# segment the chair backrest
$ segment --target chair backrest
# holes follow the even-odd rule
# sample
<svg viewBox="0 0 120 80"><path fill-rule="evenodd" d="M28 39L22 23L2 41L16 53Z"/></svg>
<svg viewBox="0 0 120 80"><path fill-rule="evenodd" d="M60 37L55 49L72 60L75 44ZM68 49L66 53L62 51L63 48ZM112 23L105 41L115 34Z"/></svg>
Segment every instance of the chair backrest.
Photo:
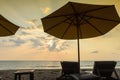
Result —
<svg viewBox="0 0 120 80"><path fill-rule="evenodd" d="M115 69L116 63L115 61L95 61L93 72L93 74L94 74L104 77L110 77Z"/></svg>
<svg viewBox="0 0 120 80"><path fill-rule="evenodd" d="M71 62L63 61L62 63L61 61L62 71L62 75L67 75L77 73L79 73L79 68L78 64L79 66L78 62Z"/></svg>

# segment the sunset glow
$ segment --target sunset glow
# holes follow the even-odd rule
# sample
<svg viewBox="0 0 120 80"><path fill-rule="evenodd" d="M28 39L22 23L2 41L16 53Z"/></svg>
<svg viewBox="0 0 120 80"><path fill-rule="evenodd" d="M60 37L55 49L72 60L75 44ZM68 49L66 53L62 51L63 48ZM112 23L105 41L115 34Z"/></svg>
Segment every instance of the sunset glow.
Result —
<svg viewBox="0 0 120 80"><path fill-rule="evenodd" d="M66 60L70 60L77 61L77 41L75 40L64 40L56 38L55 37L48 34L43 31L43 27L40 19L46 16L56 10L61 7L69 1L69 0L0 0L0 14L2 15L10 21L15 24L19 26L20 26L20 28L15 35L6 37L0 37L0 60L52 60L56 61L60 60L61 61ZM94 38L80 40L80 54L81 60L120 60L120 24L106 34L102 36ZM84 3L95 4L104 4L112 5L114 4L117 10L119 15L120 15L120 0L74 0L70 0L71 1Z"/></svg>

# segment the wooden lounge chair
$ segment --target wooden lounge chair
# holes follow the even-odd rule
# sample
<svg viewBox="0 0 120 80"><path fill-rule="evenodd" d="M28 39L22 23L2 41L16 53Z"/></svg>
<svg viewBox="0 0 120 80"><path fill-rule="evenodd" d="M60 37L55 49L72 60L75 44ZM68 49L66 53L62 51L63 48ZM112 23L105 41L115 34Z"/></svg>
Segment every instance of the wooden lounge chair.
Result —
<svg viewBox="0 0 120 80"><path fill-rule="evenodd" d="M116 62L114 61L95 61L93 72L93 74L100 76L100 80L119 80L119 76L117 74L115 70ZM113 72L114 72L117 78L118 79L113 78L112 76Z"/></svg>
<svg viewBox="0 0 120 80"><path fill-rule="evenodd" d="M79 73L78 69L79 70L78 62L72 62L64 61L62 62L61 63L62 69L61 76L56 79L57 80L75 80L72 78L73 77L69 75L74 74L78 74Z"/></svg>
<svg viewBox="0 0 120 80"><path fill-rule="evenodd" d="M56 79L57 80L98 80L98 76L96 76L96 75L85 72L80 71L82 73L79 74L79 68L78 64L79 66L78 62L68 62L64 61L66 62L61 62L62 70L61 76Z"/></svg>
<svg viewBox="0 0 120 80"><path fill-rule="evenodd" d="M79 73L78 69L79 70L78 62L68 62L64 61L66 62L61 62L62 70L62 75L77 74Z"/></svg>

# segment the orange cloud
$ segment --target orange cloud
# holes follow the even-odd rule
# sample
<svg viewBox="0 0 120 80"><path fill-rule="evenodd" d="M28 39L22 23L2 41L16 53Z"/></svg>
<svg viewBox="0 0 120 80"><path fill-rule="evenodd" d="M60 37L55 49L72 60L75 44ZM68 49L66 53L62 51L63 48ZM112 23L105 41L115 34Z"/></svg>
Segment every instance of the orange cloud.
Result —
<svg viewBox="0 0 120 80"><path fill-rule="evenodd" d="M44 14L47 14L52 10L48 7L46 7L43 9L42 10Z"/></svg>

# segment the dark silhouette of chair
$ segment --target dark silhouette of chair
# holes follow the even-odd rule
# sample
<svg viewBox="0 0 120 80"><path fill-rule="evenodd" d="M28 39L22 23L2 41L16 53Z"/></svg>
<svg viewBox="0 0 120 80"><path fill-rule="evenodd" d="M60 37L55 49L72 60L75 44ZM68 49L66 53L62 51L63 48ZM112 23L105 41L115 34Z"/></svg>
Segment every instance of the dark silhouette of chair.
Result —
<svg viewBox="0 0 120 80"><path fill-rule="evenodd" d="M62 71L62 75L77 74L79 73L79 68L78 64L79 66L78 62L71 62L63 61L62 63L61 61Z"/></svg>
<svg viewBox="0 0 120 80"><path fill-rule="evenodd" d="M78 64L79 66L78 62L70 62L65 61L61 62L62 69L62 73L60 77L56 78L56 80L98 80L98 76L97 76L93 74L81 71L80 72L82 73L79 74L79 68Z"/></svg>
<svg viewBox="0 0 120 80"><path fill-rule="evenodd" d="M61 73L61 77L60 75L57 79L56 77L56 80L76 80L74 79L73 78L73 77L69 75L74 74L78 74L79 72L79 68L78 64L79 66L78 62L73 62L63 61L62 63L61 61L62 72Z"/></svg>
<svg viewBox="0 0 120 80"><path fill-rule="evenodd" d="M93 74L100 76L100 80L119 80L119 76L117 74L115 69L116 63L115 61L95 61L94 65ZM117 78L118 79L116 79L112 77L111 77L113 73L114 72Z"/></svg>

